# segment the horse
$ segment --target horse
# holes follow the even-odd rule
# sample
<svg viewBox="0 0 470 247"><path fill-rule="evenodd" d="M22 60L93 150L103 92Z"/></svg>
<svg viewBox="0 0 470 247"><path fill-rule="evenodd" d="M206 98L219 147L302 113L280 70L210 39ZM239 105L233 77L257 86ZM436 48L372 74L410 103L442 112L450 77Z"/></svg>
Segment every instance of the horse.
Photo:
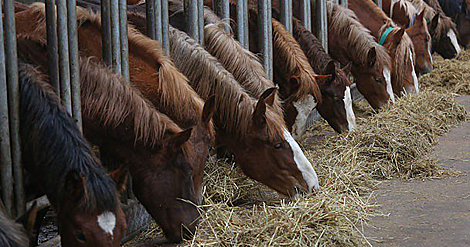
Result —
<svg viewBox="0 0 470 247"><path fill-rule="evenodd" d="M321 115L330 115L331 117L325 118L338 133L355 130L356 126L355 117L352 107L352 100L350 88L350 82L348 77L351 67L351 62L343 69L339 68L334 60L325 51L320 41L309 31L304 27L298 19L293 18L293 35L306 55L311 66L314 70L326 75L332 75L327 79L319 80L320 89L322 93L322 103L317 108ZM329 121L330 119L335 121ZM322 105L325 107L320 107Z"/></svg>
<svg viewBox="0 0 470 247"><path fill-rule="evenodd" d="M96 62L91 58L80 58L80 72L81 94L84 134L93 143L99 146L101 157L111 163L124 165L129 168L131 174L134 179L132 184L135 195L162 228L167 238L173 242L177 242L189 236L194 232L199 214L196 205L199 197L195 192L196 187L193 181L192 149L189 139L191 135L191 129L183 130L165 115L159 112L133 88L125 83L125 79L112 71ZM44 40L33 39L31 36L26 39L19 37L18 42L19 56L24 58L40 67L42 71L47 71L47 47ZM37 16L31 13L24 13L24 21L17 15L17 23L23 23L30 20L37 21ZM35 11L43 14L43 10L36 5ZM33 23L28 23L36 30L41 30Z"/></svg>
<svg viewBox="0 0 470 247"><path fill-rule="evenodd" d="M394 104L394 96L391 84L391 59L384 47L378 44L370 33L358 20L354 12L339 5L327 2L328 26L328 40L329 54L337 61L345 66L350 63L352 63L351 71L355 78L357 88L373 108L377 110L386 106L389 100Z"/></svg>
<svg viewBox="0 0 470 247"><path fill-rule="evenodd" d="M32 241L34 240L33 236L35 235L34 231L38 209L36 200L32 205L24 214L19 217L14 221L8 217L2 201L0 199L0 246L9 247L21 247L36 246Z"/></svg>
<svg viewBox="0 0 470 247"><path fill-rule="evenodd" d="M392 60L392 84L393 92L399 96L403 93L418 93L419 89L417 76L415 70L415 57L414 48L412 43L404 28L398 28L390 18L371 0L353 0L348 3L348 7L353 11L354 11L359 20L366 28L370 30L372 34L387 50Z"/></svg>
<svg viewBox="0 0 470 247"><path fill-rule="evenodd" d="M449 17L453 20L456 25L456 28L458 32L458 38L459 44L466 48L470 45L470 12L468 8L468 3L464 0L439 0L438 2L443 12ZM426 2L434 8L435 2L433 1L428 1Z"/></svg>
<svg viewBox="0 0 470 247"><path fill-rule="evenodd" d="M65 110L57 96L42 74L30 65L20 62L18 68L20 92L20 132L22 151L22 155L29 184L27 193L41 194L45 193L52 205L56 210L62 246L119 246L126 228L125 217L117 197L116 184L105 172L91 147L83 137L71 116Z"/></svg>
<svg viewBox="0 0 470 247"><path fill-rule="evenodd" d="M416 55L416 69L419 74L424 74L428 73L433 69L433 65L431 51L431 38L428 30L427 23L424 19L424 12L418 13L418 12L411 3L404 0L384 0L382 3L382 9L393 21L401 27L406 28L406 32L410 38L414 46L414 50Z"/></svg>
<svg viewBox="0 0 470 247"><path fill-rule="evenodd" d="M448 17L444 15L439 13L422 0L412 0L411 2L416 9L420 12L424 11L425 15L424 17L429 24L428 26L429 30L432 40L432 52L436 52L444 58L449 59L453 58L457 56L461 50L458 42L457 35L458 34L455 23Z"/></svg>
<svg viewBox="0 0 470 247"><path fill-rule="evenodd" d="M188 78L192 86L203 99L212 95L216 96L215 112L213 117L217 132L216 142L223 145L233 154L235 161L241 168L246 175L268 186L283 195L294 196L301 190L309 192L319 188L317 176L313 168L298 145L287 130L282 117L272 109L276 94L275 88L268 89L258 101L248 94L228 71L211 55L185 33L170 27L170 55L175 64Z"/></svg>

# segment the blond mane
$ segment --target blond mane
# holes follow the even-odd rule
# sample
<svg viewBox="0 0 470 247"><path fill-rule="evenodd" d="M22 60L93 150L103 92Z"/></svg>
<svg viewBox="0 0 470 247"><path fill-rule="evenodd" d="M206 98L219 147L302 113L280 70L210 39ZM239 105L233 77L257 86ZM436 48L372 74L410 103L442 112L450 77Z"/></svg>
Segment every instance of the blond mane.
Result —
<svg viewBox="0 0 470 247"><path fill-rule="evenodd" d="M252 121L252 115L256 101L244 90L230 73L211 55L205 50L194 40L185 33L170 27L170 53L176 65L190 80L190 82L200 95L206 99L212 95L216 95L216 108L214 117L217 127L236 136L241 139L244 139L250 129ZM266 116L269 137L274 140L282 136L282 130L285 129L283 118L267 107Z"/></svg>
<svg viewBox="0 0 470 247"><path fill-rule="evenodd" d="M363 64L367 64L368 53L370 49L375 48L377 55L377 61L375 66L391 68L391 59L385 48L377 43L374 37L370 33L370 31L363 26L358 20L357 16L351 10L343 8L342 6L336 5L330 2L327 2L328 16L328 26L329 32L335 33L339 37L344 37L348 42L348 48L351 52L349 53L355 61L359 61Z"/></svg>
<svg viewBox="0 0 470 247"><path fill-rule="evenodd" d="M411 21L416 13L418 13L417 9L409 2L405 0L391 0L389 14L390 12L390 18L393 19L393 9L397 3L398 3L401 8L402 9L404 10L411 23Z"/></svg>

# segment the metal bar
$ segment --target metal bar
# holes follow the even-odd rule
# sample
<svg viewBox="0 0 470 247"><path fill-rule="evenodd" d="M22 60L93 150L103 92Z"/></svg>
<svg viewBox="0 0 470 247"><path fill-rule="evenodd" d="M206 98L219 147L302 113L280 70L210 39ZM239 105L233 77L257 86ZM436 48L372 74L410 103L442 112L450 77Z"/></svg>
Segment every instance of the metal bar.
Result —
<svg viewBox="0 0 470 247"><path fill-rule="evenodd" d="M272 53L270 50L270 45L271 41L270 37L272 36L272 21L269 12L271 11L270 6L270 0L258 0L258 24L260 35L261 51L263 65L269 78L272 79L272 56L271 58Z"/></svg>
<svg viewBox="0 0 470 247"><path fill-rule="evenodd" d="M162 46L167 56L169 55L169 19L168 0L162 0L162 33L163 39Z"/></svg>
<svg viewBox="0 0 470 247"><path fill-rule="evenodd" d="M72 116L81 132L82 130L81 104L80 93L80 84L79 63L78 40L77 24L76 13L76 0L67 0L67 12L68 34L69 51L70 61L70 76L71 90L72 112Z"/></svg>
<svg viewBox="0 0 470 247"><path fill-rule="evenodd" d="M237 14L237 35L239 43L244 47L245 47L245 42L244 37L245 39L244 33L245 29L244 22L244 15L245 11L244 6L244 1L246 0L237 0L236 8Z"/></svg>
<svg viewBox="0 0 470 247"><path fill-rule="evenodd" d="M121 69L123 77L125 78L127 83L130 83L129 66L129 61L128 40L127 17L127 4L126 0L119 0L119 23L120 29L121 59Z"/></svg>
<svg viewBox="0 0 470 247"><path fill-rule="evenodd" d="M162 43L163 38L162 33L162 7L161 0L153 0L151 1L155 1L155 10L154 8L155 14L155 39L161 43Z"/></svg>
<svg viewBox="0 0 470 247"><path fill-rule="evenodd" d="M23 184L23 175L21 161L21 150L19 133L20 131L19 100L20 94L19 90L18 77L17 51L16 36L14 4L13 0L5 0L4 5L5 11L4 15L5 21L5 59L8 88L9 112L11 149L12 153L13 174L15 181L14 185L16 208L17 215L23 214L25 211L25 200Z"/></svg>
<svg viewBox="0 0 470 247"><path fill-rule="evenodd" d="M67 7L65 1L57 1L57 24L59 55L59 64L61 97L62 102L66 109L69 114L72 114L71 103L70 81L69 58L68 36L67 25Z"/></svg>
<svg viewBox="0 0 470 247"><path fill-rule="evenodd" d="M376 0L376 2L379 8L382 9L382 0Z"/></svg>
<svg viewBox="0 0 470 247"><path fill-rule="evenodd" d="M228 33L230 30L230 9L229 0L213 0L213 3L214 9L216 13L222 20L222 21L226 23L226 25L224 28Z"/></svg>
<svg viewBox="0 0 470 247"><path fill-rule="evenodd" d="M119 25L119 0L111 0L110 4L111 22L111 36L112 58L112 66L115 71L120 74L121 74L121 51Z"/></svg>
<svg viewBox="0 0 470 247"><path fill-rule="evenodd" d="M198 18L198 14L197 1L191 0L185 0L184 3L184 8L186 20L186 26L189 36L198 41L199 39Z"/></svg>
<svg viewBox="0 0 470 247"><path fill-rule="evenodd" d="M3 34L3 17L0 20L0 179L2 188L1 191L2 193L1 198L4 203L5 209L11 217L13 213L13 187L11 186L13 183L12 158L10 140L9 118L8 99L5 62L6 61L5 56ZM2 4L0 4L0 14L2 11Z"/></svg>
<svg viewBox="0 0 470 247"><path fill-rule="evenodd" d="M245 35L244 39L245 45L243 46L247 49L249 49L249 33L248 29L249 25L248 20L248 0L243 0L244 7L243 5L244 11L243 19L244 25L244 35Z"/></svg>
<svg viewBox="0 0 470 247"><path fill-rule="evenodd" d="M155 13L155 0L148 0L150 1L146 1L146 13L147 29L147 33L150 38L155 39L156 39L157 34L156 33L156 27L155 18L156 20Z"/></svg>
<svg viewBox="0 0 470 247"><path fill-rule="evenodd" d="M310 0L301 0L300 3L300 19L302 23L302 24L306 29L310 31L312 30L311 25L311 7ZM321 1L325 1L326 2L325 0L316 0L317 2Z"/></svg>
<svg viewBox="0 0 470 247"><path fill-rule="evenodd" d="M324 0L316 0L316 15L317 19L316 21L317 27L315 28L317 35L317 36L321 42L323 47L327 52L328 50L328 45L327 14L327 10L326 1Z"/></svg>
<svg viewBox="0 0 470 247"><path fill-rule="evenodd" d="M273 70L274 72L273 63L273 44L272 39L273 41L272 24L272 19L273 21L272 14L272 7L271 5L272 1L270 0L267 1L267 14L268 22L267 20L268 28L268 33L267 31L268 39L268 43L269 45L268 50L269 54L269 58L268 58L270 62L268 63L270 67L269 74L268 74L270 79L272 80L273 78Z"/></svg>
<svg viewBox="0 0 470 247"><path fill-rule="evenodd" d="M57 46L58 48L56 17L55 0L45 0L46 12L46 24L47 40L48 58L49 72L50 82L53 87L58 95L60 96L59 70L58 59L58 53Z"/></svg>
<svg viewBox="0 0 470 247"><path fill-rule="evenodd" d="M280 3L281 23L285 26L286 30L288 30L292 35L292 0L281 0Z"/></svg>
<svg viewBox="0 0 470 247"><path fill-rule="evenodd" d="M111 26L110 21L111 23L110 14L110 0L101 0L101 9L102 31L102 51L103 61L109 66L113 65L112 64L112 57L111 36Z"/></svg>
<svg viewBox="0 0 470 247"><path fill-rule="evenodd" d="M344 8L348 8L348 0L341 0L341 4Z"/></svg>
<svg viewBox="0 0 470 247"><path fill-rule="evenodd" d="M197 0L198 4L197 9L198 7L198 26L199 42L202 47L204 44L204 5L203 1L205 0ZM228 1L227 4L228 6Z"/></svg>

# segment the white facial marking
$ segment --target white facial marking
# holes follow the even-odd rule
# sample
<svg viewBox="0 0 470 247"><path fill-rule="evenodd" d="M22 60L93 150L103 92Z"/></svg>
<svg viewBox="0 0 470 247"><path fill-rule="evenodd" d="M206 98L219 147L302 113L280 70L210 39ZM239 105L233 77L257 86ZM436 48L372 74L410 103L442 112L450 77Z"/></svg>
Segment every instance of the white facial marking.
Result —
<svg viewBox="0 0 470 247"><path fill-rule="evenodd" d="M431 49L431 44L428 44L428 51L430 58L431 66L433 63L433 61Z"/></svg>
<svg viewBox="0 0 470 247"><path fill-rule="evenodd" d="M284 129L283 132L284 137L290 146L293 152L295 162L304 179L307 184L309 192L315 189L319 189L319 184L317 175L311 164L306 157L298 144L287 130L288 129Z"/></svg>
<svg viewBox="0 0 470 247"><path fill-rule="evenodd" d="M304 134L307 122L308 117L311 111L315 108L317 104L313 96L308 94L305 98L295 102L293 104L297 111L298 112L293 126L292 131L293 135L296 140L299 140L303 134Z"/></svg>
<svg viewBox="0 0 470 247"><path fill-rule="evenodd" d="M343 99L345 107L346 115L348 123L348 127L349 131L353 131L354 130L357 128L355 116L352 106L352 100L351 91L349 86L346 86L346 88L344 94L344 99Z"/></svg>
<svg viewBox="0 0 470 247"><path fill-rule="evenodd" d="M385 67L384 68L383 73L386 83L386 88L388 94L389 94L391 102L394 103L395 103L395 100L393 91L391 81L391 72L389 68Z"/></svg>
<svg viewBox="0 0 470 247"><path fill-rule="evenodd" d="M414 84L415 93L419 93L419 89L418 80L415 70L415 67L412 54L411 49L409 53L409 54L411 62L412 71L412 75Z"/></svg>
<svg viewBox="0 0 470 247"><path fill-rule="evenodd" d="M112 236L113 234L114 229L116 225L116 220L115 215L111 212L107 211L98 216L98 224L102 229L104 232Z"/></svg>
<svg viewBox="0 0 470 247"><path fill-rule="evenodd" d="M450 29L447 34L448 37L450 38L451 42L455 49L457 54L459 54L461 50L459 45L457 39L456 35L453 29Z"/></svg>

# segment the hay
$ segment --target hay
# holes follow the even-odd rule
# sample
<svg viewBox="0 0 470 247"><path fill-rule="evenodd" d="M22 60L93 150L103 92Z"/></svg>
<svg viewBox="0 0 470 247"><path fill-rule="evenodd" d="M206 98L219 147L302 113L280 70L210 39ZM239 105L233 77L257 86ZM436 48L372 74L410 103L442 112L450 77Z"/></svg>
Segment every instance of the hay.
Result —
<svg viewBox="0 0 470 247"><path fill-rule="evenodd" d="M462 50L462 52L458 55L457 59L448 60L438 56L433 56L434 60L434 69L431 73L424 75L420 78L420 84L425 87L437 92L448 93L453 93L461 95L470 95L470 63L468 62L470 58L470 51L466 50Z"/></svg>

